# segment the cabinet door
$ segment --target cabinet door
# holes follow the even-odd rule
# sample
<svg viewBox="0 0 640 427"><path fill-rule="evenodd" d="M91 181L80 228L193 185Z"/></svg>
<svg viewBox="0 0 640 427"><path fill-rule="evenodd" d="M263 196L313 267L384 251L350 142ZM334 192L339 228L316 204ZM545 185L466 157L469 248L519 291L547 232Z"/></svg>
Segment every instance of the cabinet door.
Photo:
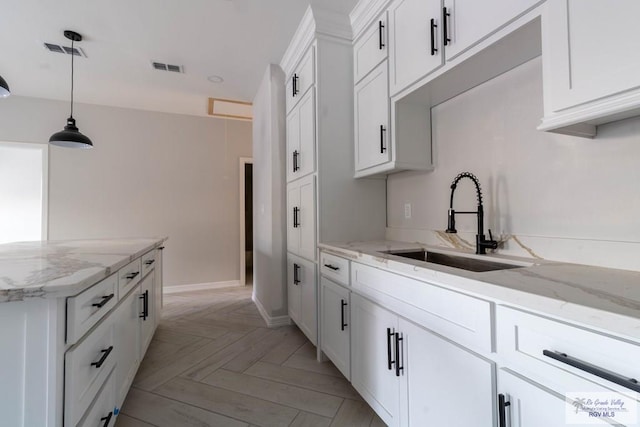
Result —
<svg viewBox="0 0 640 427"><path fill-rule="evenodd" d="M396 0L391 6L389 11L390 71L390 83L391 93L395 94L428 74L443 65L444 59L442 48L442 25L441 21L442 9L441 0ZM432 50L432 40L435 49Z"/></svg>
<svg viewBox="0 0 640 427"><path fill-rule="evenodd" d="M291 320L298 324L300 321L300 303L301 299L300 276L300 271L302 267L301 263L298 258L290 254L287 256L287 283L288 305L288 313Z"/></svg>
<svg viewBox="0 0 640 427"><path fill-rule="evenodd" d="M141 358L146 351L155 330L155 315L153 303L154 297L154 282L155 272L153 271L148 274L142 282L139 296L140 328L141 332L140 349Z"/></svg>
<svg viewBox="0 0 640 427"><path fill-rule="evenodd" d="M447 19L447 34L442 36L449 39L445 48L447 60L451 60L469 48L478 43L488 36L497 31L502 27L542 2L541 0L486 0L482 1L472 0L444 0L444 6L449 16L442 17ZM577 0L576 3L583 1ZM591 0L595 2L599 0Z"/></svg>
<svg viewBox="0 0 640 427"><path fill-rule="evenodd" d="M315 171L315 92L312 88L301 100L298 108L300 140L299 141L299 154L297 160L297 164L298 168L295 174L296 178L305 176Z"/></svg>
<svg viewBox="0 0 640 427"><path fill-rule="evenodd" d="M362 36L358 40L354 45L354 82L358 82L375 67L380 63L387 58L388 47L387 26L387 18L385 12L380 18L375 20Z"/></svg>
<svg viewBox="0 0 640 427"><path fill-rule="evenodd" d="M287 250L294 253L298 254L300 250L300 228L299 224L300 210L300 194L299 181L288 185L287 186Z"/></svg>
<svg viewBox="0 0 640 427"><path fill-rule="evenodd" d="M322 276L321 281L321 348L323 351L348 380L350 378L350 322L349 318L350 292L345 288Z"/></svg>
<svg viewBox="0 0 640 427"><path fill-rule="evenodd" d="M355 99L354 103L356 120L355 129L355 170L363 170L390 161L391 157L389 118L389 105L387 61L384 61L355 87Z"/></svg>
<svg viewBox="0 0 640 427"><path fill-rule="evenodd" d="M562 109L625 91L640 88L640 59L637 54L640 50L640 27L637 20L640 15L640 3L636 0L619 0L615 2L605 2L597 0L553 0L548 2L549 13L545 15L543 36L544 46L544 64L545 104L554 112Z"/></svg>
<svg viewBox="0 0 640 427"><path fill-rule="evenodd" d="M287 182L291 181L299 176L298 171L297 159L300 151L300 110L297 108L289 113L286 120L286 162L287 168L286 170Z"/></svg>
<svg viewBox="0 0 640 427"><path fill-rule="evenodd" d="M392 426L399 426L399 381L395 371L395 354L394 340L388 337L388 331L397 333L398 319L396 315L365 299L356 294L351 294L352 358L355 362L352 367L351 380L354 387L387 425Z"/></svg>
<svg viewBox="0 0 640 427"><path fill-rule="evenodd" d="M565 411L565 401L558 396L554 395L532 383L512 374L508 371L500 370L498 374L498 393L504 396L509 405L504 408L506 420L506 427L563 427L567 425ZM611 425L604 422L600 425Z"/></svg>
<svg viewBox="0 0 640 427"><path fill-rule="evenodd" d="M495 426L493 397L494 383L494 367L493 363L457 346L410 322L400 318L399 327L403 337L405 359L403 381L401 388L401 401L403 405L403 425L418 427L431 426L466 427L471 426ZM460 410L463 401L464 410Z"/></svg>
<svg viewBox="0 0 640 427"><path fill-rule="evenodd" d="M121 405L125 398L137 370L140 360L140 328L139 324L140 306L140 285L137 285L135 289L125 299L116 310L113 315L115 322L116 356L117 354L115 373L116 401L118 405Z"/></svg>
<svg viewBox="0 0 640 427"><path fill-rule="evenodd" d="M158 249L156 252L156 265L155 269L154 298L154 307L155 321L156 327L160 322L161 318L161 314L163 302L162 300L163 296L163 249Z"/></svg>
<svg viewBox="0 0 640 427"><path fill-rule="evenodd" d="M310 260L316 260L316 212L315 183L315 177L311 175L300 180L299 192L300 196L298 219L298 227L300 235L299 251L299 255Z"/></svg>

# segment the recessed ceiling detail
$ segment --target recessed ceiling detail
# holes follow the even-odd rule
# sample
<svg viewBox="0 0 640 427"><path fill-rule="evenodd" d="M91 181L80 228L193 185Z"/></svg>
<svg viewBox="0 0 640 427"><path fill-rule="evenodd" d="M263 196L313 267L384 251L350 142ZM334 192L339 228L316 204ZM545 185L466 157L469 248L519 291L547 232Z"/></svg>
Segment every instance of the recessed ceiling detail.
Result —
<svg viewBox="0 0 640 427"><path fill-rule="evenodd" d="M44 42L44 47L51 52L69 54L73 54L77 56L87 57L83 50L80 48L64 46L56 44Z"/></svg>
<svg viewBox="0 0 640 427"><path fill-rule="evenodd" d="M179 65L167 64L155 61L152 61L152 67L157 70L163 71L167 71L180 73L184 73L184 67Z"/></svg>

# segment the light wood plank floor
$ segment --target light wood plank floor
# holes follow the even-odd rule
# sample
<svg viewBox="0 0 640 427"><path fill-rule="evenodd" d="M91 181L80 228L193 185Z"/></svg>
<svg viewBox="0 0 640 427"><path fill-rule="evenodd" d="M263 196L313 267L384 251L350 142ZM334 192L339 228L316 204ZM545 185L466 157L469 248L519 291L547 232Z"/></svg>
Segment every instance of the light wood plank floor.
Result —
<svg viewBox="0 0 640 427"><path fill-rule="evenodd" d="M251 300L252 287L241 287L165 295L163 317L117 419L117 427L273 426L312 427L316 426L377 427L385 425L330 362L320 363L316 361L316 349L294 325L271 329L267 328Z"/></svg>

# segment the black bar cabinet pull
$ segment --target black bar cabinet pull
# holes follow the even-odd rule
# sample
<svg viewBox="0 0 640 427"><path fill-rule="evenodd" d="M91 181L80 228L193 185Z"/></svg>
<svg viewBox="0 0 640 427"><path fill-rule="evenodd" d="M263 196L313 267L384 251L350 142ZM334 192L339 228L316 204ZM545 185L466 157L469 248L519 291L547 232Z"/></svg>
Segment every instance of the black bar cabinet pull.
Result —
<svg viewBox="0 0 640 427"><path fill-rule="evenodd" d="M102 350L102 356L98 362L95 362L91 363L91 366L95 366L96 368L100 368L106 360L112 351L114 347L110 346L109 348L105 349Z"/></svg>
<svg viewBox="0 0 640 427"><path fill-rule="evenodd" d="M324 264L324 266L334 271L338 271L339 269L339 267L334 266L330 264Z"/></svg>
<svg viewBox="0 0 640 427"><path fill-rule="evenodd" d="M152 265L155 261L155 259L153 259L145 261L145 265L150 266L148 265Z"/></svg>
<svg viewBox="0 0 640 427"><path fill-rule="evenodd" d="M391 328L387 328L387 345L388 365L388 370L392 370L392 366L394 365L395 361L392 360L392 353L391 342L393 336L394 338L394 332L392 332Z"/></svg>
<svg viewBox="0 0 640 427"><path fill-rule="evenodd" d="M382 50L385 46L383 39L383 31L385 27L383 21L379 21L379 50Z"/></svg>
<svg viewBox="0 0 640 427"><path fill-rule="evenodd" d="M147 321L146 320L149 315L148 308L149 292L150 291L146 290L145 291L140 297L143 301L143 311L139 317L143 319L143 321Z"/></svg>
<svg viewBox="0 0 640 427"><path fill-rule="evenodd" d="M100 308L102 307L110 301L114 296L113 292L112 294L111 294L107 296L102 296L101 298L101 302L92 304L93 307L97 307Z"/></svg>
<svg viewBox="0 0 640 427"><path fill-rule="evenodd" d="M294 207L293 210L293 226L294 228L298 228L300 225L298 217L300 210L298 207Z"/></svg>
<svg viewBox="0 0 640 427"><path fill-rule="evenodd" d="M345 308L348 304L347 303L343 298L341 301L341 331L344 331L347 326L348 326L346 322L345 324Z"/></svg>
<svg viewBox="0 0 640 427"><path fill-rule="evenodd" d="M431 32L431 56L433 56L439 51L436 47L436 33L437 25L435 19L431 19L431 26L430 24Z"/></svg>
<svg viewBox="0 0 640 427"><path fill-rule="evenodd" d="M128 274L128 275L124 277L129 280L133 280L134 278L140 274L140 272L135 272Z"/></svg>
<svg viewBox="0 0 640 427"><path fill-rule="evenodd" d="M100 421L104 421L103 427L108 427L110 422L113 415L113 412L110 412L107 416L100 419Z"/></svg>
<svg viewBox="0 0 640 427"><path fill-rule="evenodd" d="M300 266L298 264L294 263L293 268L293 277L294 275L293 281L294 285L298 285L300 283L299 274L299 270Z"/></svg>
<svg viewBox="0 0 640 427"><path fill-rule="evenodd" d="M298 78L297 74L294 73L292 80L292 96L294 97L298 94L298 90L297 85Z"/></svg>
<svg viewBox="0 0 640 427"><path fill-rule="evenodd" d="M445 46L447 46L451 40L449 37L448 22L449 17L451 16L446 7L444 7L443 10L443 42Z"/></svg>
<svg viewBox="0 0 640 427"><path fill-rule="evenodd" d="M402 346L402 344L403 338L401 333L395 333L395 354L396 376L400 377L400 373L404 368L401 364L402 359L400 354L400 350Z"/></svg>
<svg viewBox="0 0 640 427"><path fill-rule="evenodd" d="M384 143L384 135L386 130L384 126L385 125L380 125L380 152L381 154L385 152L386 151L386 147Z"/></svg>
<svg viewBox="0 0 640 427"><path fill-rule="evenodd" d="M297 172L300 168L298 160L299 158L300 153L296 150L294 150L293 155L293 172Z"/></svg>
<svg viewBox="0 0 640 427"><path fill-rule="evenodd" d="M554 359L594 375L635 391L640 393L640 384L637 379L624 377L618 374L583 361L569 356L565 353L548 350L543 350L543 355Z"/></svg>
<svg viewBox="0 0 640 427"><path fill-rule="evenodd" d="M507 402L504 394L499 394L498 397L499 415L499 427L507 427L506 424L506 407L510 406L511 404L508 400Z"/></svg>

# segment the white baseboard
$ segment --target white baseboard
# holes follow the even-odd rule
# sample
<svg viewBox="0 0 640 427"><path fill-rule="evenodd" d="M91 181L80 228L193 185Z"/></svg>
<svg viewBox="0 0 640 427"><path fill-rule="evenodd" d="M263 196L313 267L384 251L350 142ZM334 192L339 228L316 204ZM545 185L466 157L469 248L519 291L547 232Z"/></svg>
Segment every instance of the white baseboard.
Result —
<svg viewBox="0 0 640 427"><path fill-rule="evenodd" d="M196 284L182 285L166 286L162 289L164 294L168 294L181 292L194 291L217 289L231 287L237 287L241 286L240 281L238 280L229 281L213 282Z"/></svg>
<svg viewBox="0 0 640 427"><path fill-rule="evenodd" d="M290 319L288 315L280 316L273 317L268 315L266 311L259 300L252 294L252 300L255 304L260 314L266 323L269 328L273 328L281 326L290 325L291 323Z"/></svg>

